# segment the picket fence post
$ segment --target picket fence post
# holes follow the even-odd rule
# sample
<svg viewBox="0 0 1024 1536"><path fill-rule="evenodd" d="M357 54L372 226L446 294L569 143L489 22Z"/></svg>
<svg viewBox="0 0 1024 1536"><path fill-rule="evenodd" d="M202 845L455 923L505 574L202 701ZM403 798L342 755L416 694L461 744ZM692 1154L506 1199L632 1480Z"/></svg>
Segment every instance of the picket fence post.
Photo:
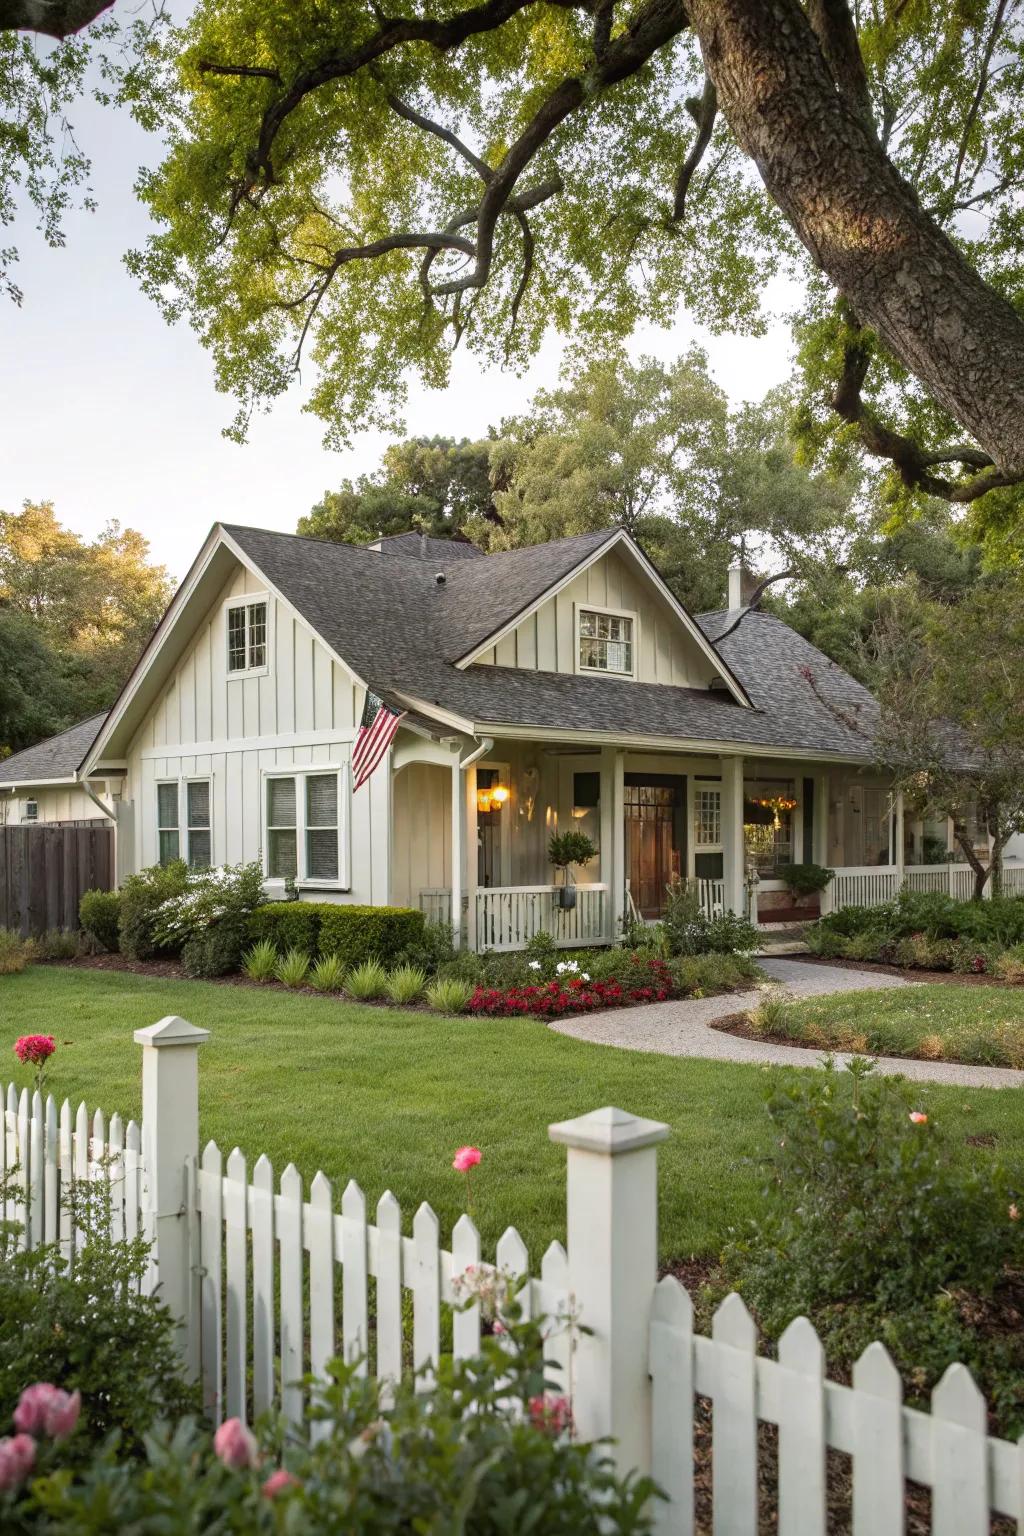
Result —
<svg viewBox="0 0 1024 1536"><path fill-rule="evenodd" d="M651 1471L651 1398L648 1373L648 1338L657 1267L657 1144L670 1134L667 1124L635 1117L615 1107L606 1107L572 1120L549 1126L550 1138L567 1147L568 1291L582 1330L575 1341L572 1371L573 1409L577 1433L583 1441L608 1436L616 1441L613 1453L620 1471Z"/></svg>
<svg viewBox="0 0 1024 1536"><path fill-rule="evenodd" d="M142 1140L146 1188L147 1228L153 1243L153 1256L161 1299L178 1321L178 1342L190 1380L199 1377L200 1276L193 1253L196 1212L192 1209L195 1174L199 1150L198 1081L198 1049L209 1037L209 1032L173 1015L134 1033L134 1041L143 1047L142 1088L143 1109Z"/></svg>

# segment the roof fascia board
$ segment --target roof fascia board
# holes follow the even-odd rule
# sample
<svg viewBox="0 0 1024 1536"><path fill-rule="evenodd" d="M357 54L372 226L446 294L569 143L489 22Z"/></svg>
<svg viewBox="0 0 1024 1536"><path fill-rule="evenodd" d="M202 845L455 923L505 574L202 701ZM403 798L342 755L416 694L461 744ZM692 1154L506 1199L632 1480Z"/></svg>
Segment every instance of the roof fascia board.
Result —
<svg viewBox="0 0 1024 1536"><path fill-rule="evenodd" d="M737 702L746 707L753 707L753 701L738 679L701 629L675 597L653 565L625 529L618 528L593 551L510 620L493 632L454 664L463 671L511 632L598 560L620 545L624 546L641 572L656 588L695 643L726 683Z"/></svg>
<svg viewBox="0 0 1024 1536"><path fill-rule="evenodd" d="M20 789L37 788L68 785L73 785L78 782L76 775L53 778L28 778L23 780L9 781L0 781L0 792L14 792Z"/></svg>
<svg viewBox="0 0 1024 1536"><path fill-rule="evenodd" d="M648 750L709 753L717 756L791 759L795 761L849 763L862 766L873 761L869 756L822 752L817 750L697 738L655 736L587 731L570 731L562 729L477 721L472 728L475 735L486 734L496 738L560 742L568 744L606 744Z"/></svg>
<svg viewBox="0 0 1024 1536"><path fill-rule="evenodd" d="M389 694L412 710L466 735L473 735L476 729L471 720L453 713L441 707L393 688L386 689Z"/></svg>

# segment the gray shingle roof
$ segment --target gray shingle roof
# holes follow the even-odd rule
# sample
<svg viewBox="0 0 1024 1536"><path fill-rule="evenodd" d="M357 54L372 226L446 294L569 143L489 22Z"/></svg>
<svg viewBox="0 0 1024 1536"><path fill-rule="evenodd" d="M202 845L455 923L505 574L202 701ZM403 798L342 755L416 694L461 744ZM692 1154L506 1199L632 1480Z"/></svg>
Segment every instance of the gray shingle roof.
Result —
<svg viewBox="0 0 1024 1536"><path fill-rule="evenodd" d="M760 613L749 614L724 642L720 653L752 697L754 709L737 704L729 693L481 665L458 669L453 662L496 632L616 533L610 530L445 565L438 584L439 564L418 559L383 559L367 549L230 525L226 529L267 578L374 690L388 698L399 692L466 717L475 723L561 728L613 736L644 735L783 749L871 760L870 737L877 706L864 688L780 620ZM726 627L729 615L713 612L696 620L712 640Z"/></svg>
<svg viewBox="0 0 1024 1536"><path fill-rule="evenodd" d="M382 553L400 555L406 557L429 560L442 563L449 563L459 560L485 558L485 552L467 540L454 538L450 539L434 537L414 532L382 537L370 546Z"/></svg>
<svg viewBox="0 0 1024 1536"><path fill-rule="evenodd" d="M106 717L104 712L89 718L0 762L0 783L17 784L30 784L47 780L72 777L94 742Z"/></svg>

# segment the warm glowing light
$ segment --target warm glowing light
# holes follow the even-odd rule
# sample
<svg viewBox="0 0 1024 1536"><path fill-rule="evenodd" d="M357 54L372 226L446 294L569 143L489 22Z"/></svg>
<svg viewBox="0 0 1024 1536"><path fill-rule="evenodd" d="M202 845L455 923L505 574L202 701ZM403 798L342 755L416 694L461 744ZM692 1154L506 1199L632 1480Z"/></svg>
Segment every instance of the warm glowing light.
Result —
<svg viewBox="0 0 1024 1536"><path fill-rule="evenodd" d="M505 786L499 784L492 786L479 788L477 792L477 803L478 811L485 814L495 809L500 810L501 806L509 800L510 790Z"/></svg>
<svg viewBox="0 0 1024 1536"><path fill-rule="evenodd" d="M482 813L488 813L491 809L491 790L487 788L480 788L477 793L477 803L478 811Z"/></svg>
<svg viewBox="0 0 1024 1536"><path fill-rule="evenodd" d="M509 788L499 784L492 788L490 793L492 802L500 807L509 799Z"/></svg>

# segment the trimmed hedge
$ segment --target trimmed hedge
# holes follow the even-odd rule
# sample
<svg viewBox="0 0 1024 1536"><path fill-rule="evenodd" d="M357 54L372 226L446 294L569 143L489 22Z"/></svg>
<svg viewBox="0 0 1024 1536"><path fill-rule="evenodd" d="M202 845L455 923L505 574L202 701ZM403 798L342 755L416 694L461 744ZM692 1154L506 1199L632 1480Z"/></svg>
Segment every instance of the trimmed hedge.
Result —
<svg viewBox="0 0 1024 1536"><path fill-rule="evenodd" d="M372 958L391 964L407 950L424 944L424 914L416 909L299 901L265 904L252 914L249 921L249 941L255 943L267 938L281 954L293 948L303 951L313 959L336 954L347 970Z"/></svg>

